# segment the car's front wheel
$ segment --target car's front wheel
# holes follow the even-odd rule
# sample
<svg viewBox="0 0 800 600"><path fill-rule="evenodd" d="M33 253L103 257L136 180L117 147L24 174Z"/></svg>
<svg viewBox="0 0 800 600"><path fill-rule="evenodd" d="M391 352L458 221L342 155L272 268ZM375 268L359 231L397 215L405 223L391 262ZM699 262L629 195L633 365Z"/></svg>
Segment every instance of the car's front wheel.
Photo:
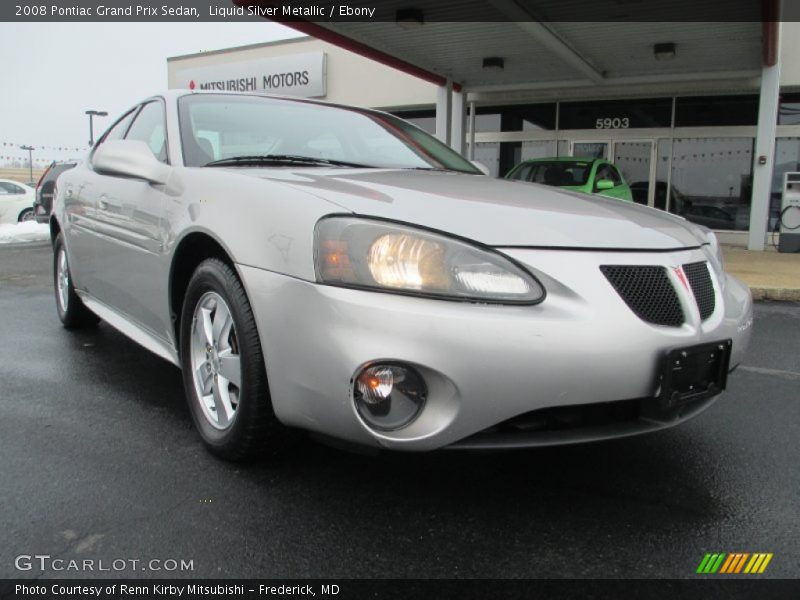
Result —
<svg viewBox="0 0 800 600"><path fill-rule="evenodd" d="M252 309L242 285L233 269L223 261L213 258L204 261L197 267L187 287L181 316L180 339L180 353L185 391L193 419L207 447L217 455L232 460L254 457L271 445L274 449L286 435L272 410L265 366Z"/></svg>
<svg viewBox="0 0 800 600"><path fill-rule="evenodd" d="M54 286L57 314L64 327L68 329L76 329L97 324L99 318L86 307L75 291L71 275L68 255L64 240L63 233L59 233L54 244Z"/></svg>

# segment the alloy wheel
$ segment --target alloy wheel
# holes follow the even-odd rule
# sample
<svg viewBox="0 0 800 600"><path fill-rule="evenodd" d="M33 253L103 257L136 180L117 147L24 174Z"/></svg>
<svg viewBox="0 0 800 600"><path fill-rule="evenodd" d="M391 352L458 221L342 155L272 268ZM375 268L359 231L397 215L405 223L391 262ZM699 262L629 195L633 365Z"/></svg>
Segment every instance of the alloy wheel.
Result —
<svg viewBox="0 0 800 600"><path fill-rule="evenodd" d="M190 347L191 355L191 365L196 394L205 417L212 426L218 429L226 429L231 426L235 418L241 391L241 363L235 327L231 311L222 296L215 292L206 292L196 304L192 323Z"/></svg>
<svg viewBox="0 0 800 600"><path fill-rule="evenodd" d="M62 313L66 313L69 305L69 270L66 251L62 246L58 254L56 278L59 307Z"/></svg>

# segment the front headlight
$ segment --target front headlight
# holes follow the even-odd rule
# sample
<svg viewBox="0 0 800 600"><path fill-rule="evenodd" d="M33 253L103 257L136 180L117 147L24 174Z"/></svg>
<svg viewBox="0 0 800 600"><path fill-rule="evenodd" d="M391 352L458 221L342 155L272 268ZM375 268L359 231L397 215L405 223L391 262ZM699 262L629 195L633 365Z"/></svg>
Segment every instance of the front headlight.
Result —
<svg viewBox="0 0 800 600"><path fill-rule="evenodd" d="M317 279L320 283L442 298L506 304L534 304L544 299L544 290L534 277L511 260L491 249L440 234L393 222L351 217L330 217L319 220L315 233L315 264Z"/></svg>

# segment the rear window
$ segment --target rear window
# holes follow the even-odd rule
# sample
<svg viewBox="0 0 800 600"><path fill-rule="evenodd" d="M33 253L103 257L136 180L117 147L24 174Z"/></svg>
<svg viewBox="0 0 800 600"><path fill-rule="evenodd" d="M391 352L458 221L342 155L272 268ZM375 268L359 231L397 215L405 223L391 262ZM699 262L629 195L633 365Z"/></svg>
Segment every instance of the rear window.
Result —
<svg viewBox="0 0 800 600"><path fill-rule="evenodd" d="M587 183L591 171L592 163L588 161L540 161L522 164L509 174L509 178L554 186L579 186Z"/></svg>

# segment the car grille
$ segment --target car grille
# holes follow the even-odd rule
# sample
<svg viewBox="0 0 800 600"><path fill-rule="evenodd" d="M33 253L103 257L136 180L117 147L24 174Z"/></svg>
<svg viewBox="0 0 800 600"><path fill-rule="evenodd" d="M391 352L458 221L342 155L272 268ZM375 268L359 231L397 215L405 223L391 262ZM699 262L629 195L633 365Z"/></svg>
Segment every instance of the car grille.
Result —
<svg viewBox="0 0 800 600"><path fill-rule="evenodd" d="M661 266L611 265L602 265L600 269L618 293L635 314L645 321L653 324L676 327L682 325L685 319L680 303L674 288L669 279L666 268ZM708 319L715 311L715 293L707 263L704 261L682 265L682 267L692 291L702 320Z"/></svg>
<svg viewBox="0 0 800 600"><path fill-rule="evenodd" d="M702 320L706 320L714 312L715 306L715 293L706 261L688 264L682 266L694 295Z"/></svg>
<svg viewBox="0 0 800 600"><path fill-rule="evenodd" d="M644 321L659 325L678 327L684 323L684 315L677 295L670 281L665 267L658 266L612 265L604 265L599 268L618 293L635 314Z"/></svg>

